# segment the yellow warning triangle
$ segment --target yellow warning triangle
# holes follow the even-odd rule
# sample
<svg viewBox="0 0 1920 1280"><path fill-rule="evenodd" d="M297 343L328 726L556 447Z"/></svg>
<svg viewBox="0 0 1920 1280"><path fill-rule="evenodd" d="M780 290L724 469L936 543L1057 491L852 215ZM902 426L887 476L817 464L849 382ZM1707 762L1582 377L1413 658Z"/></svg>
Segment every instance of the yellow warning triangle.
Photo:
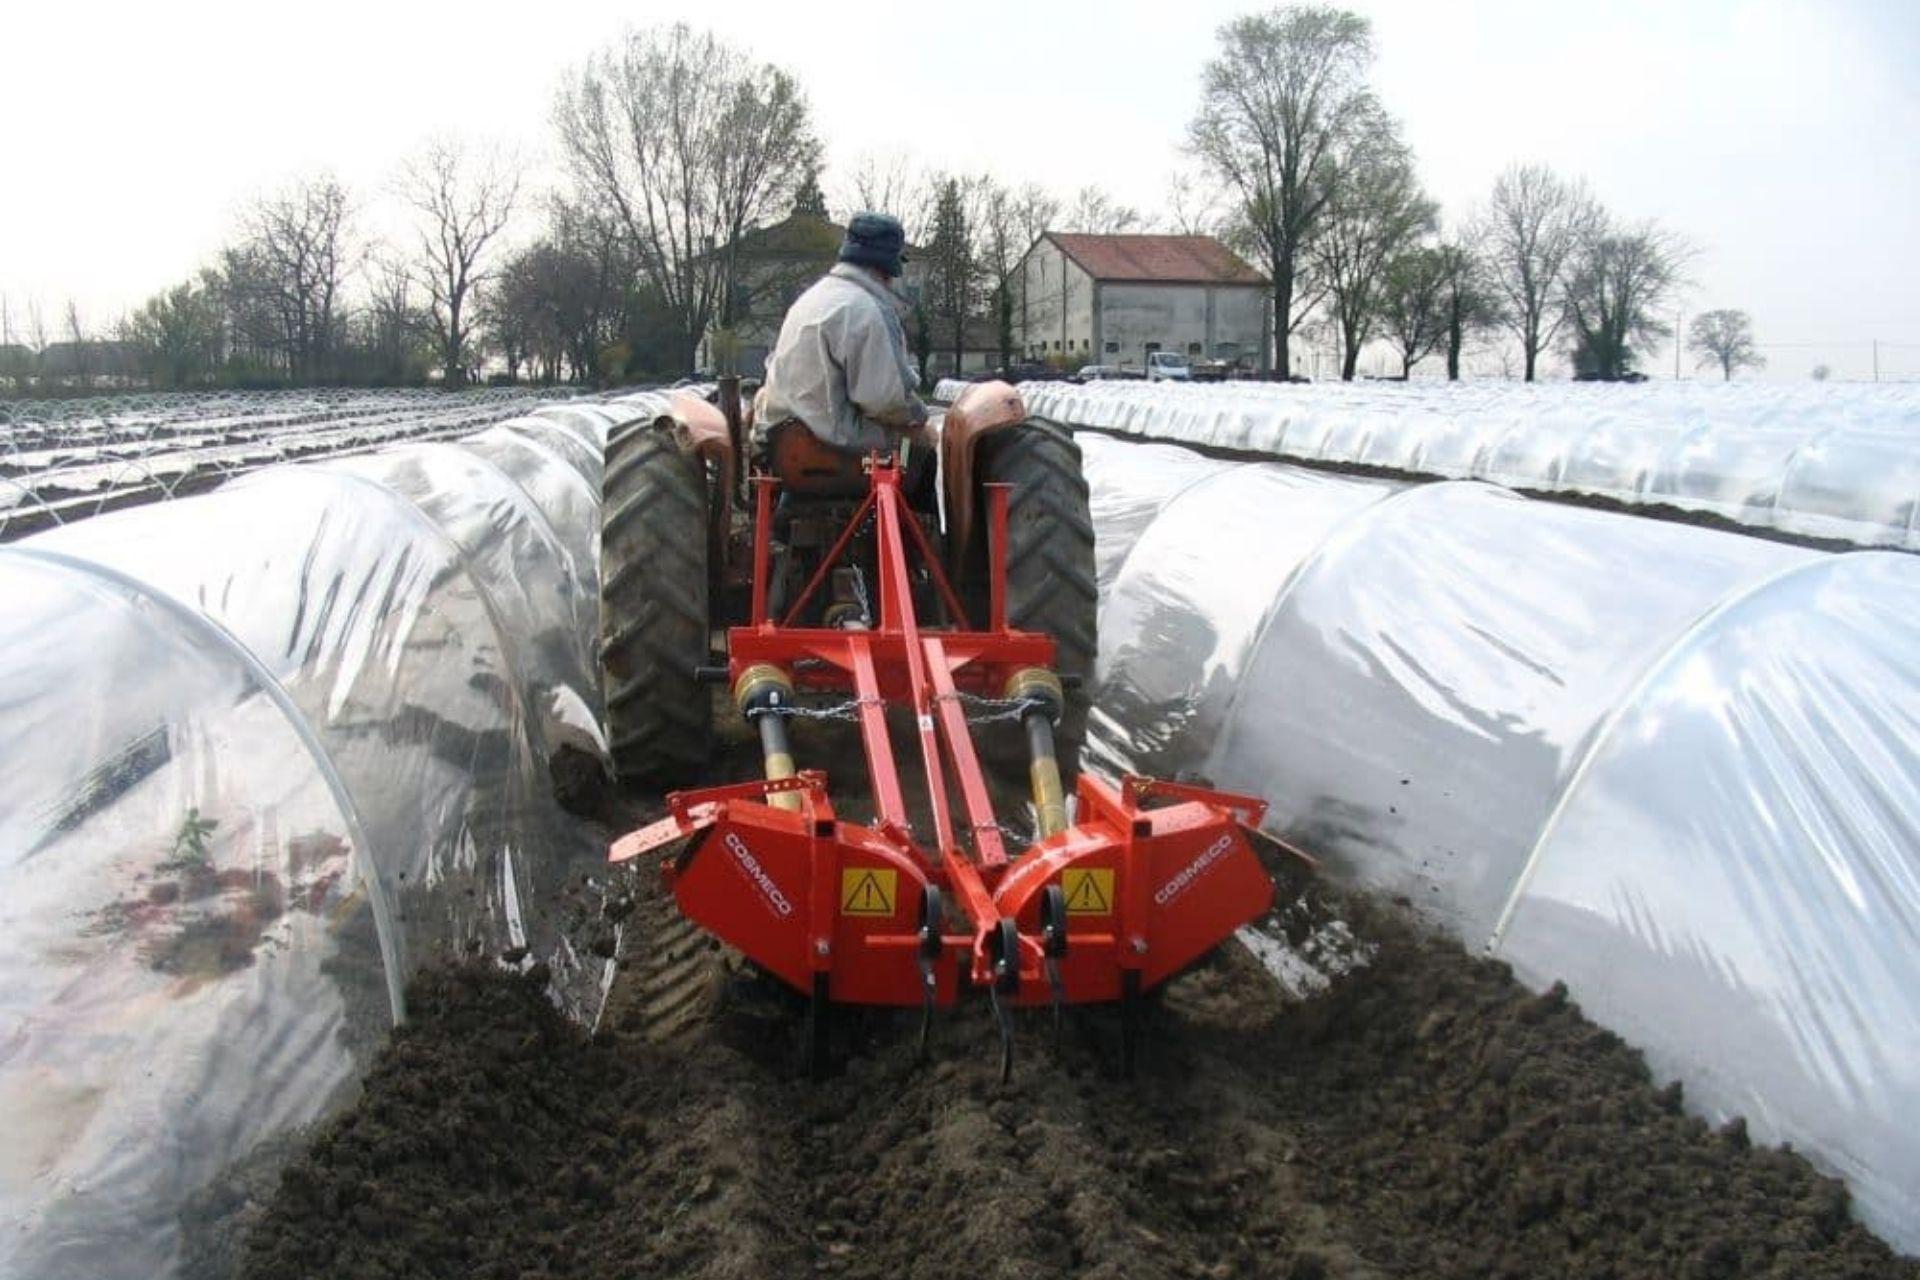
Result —
<svg viewBox="0 0 1920 1280"><path fill-rule="evenodd" d="M853 911L885 911L889 906L885 894L872 872L868 871L856 883L852 891L845 897L844 908Z"/></svg>
<svg viewBox="0 0 1920 1280"><path fill-rule="evenodd" d="M842 868L840 885L841 891L840 901L842 914L858 916L890 916L894 914L897 898L898 872L889 868L854 868Z"/></svg>
<svg viewBox="0 0 1920 1280"><path fill-rule="evenodd" d="M1088 872L1080 876L1066 903L1068 910L1076 913L1097 914L1107 914L1112 909L1101 890L1100 877Z"/></svg>

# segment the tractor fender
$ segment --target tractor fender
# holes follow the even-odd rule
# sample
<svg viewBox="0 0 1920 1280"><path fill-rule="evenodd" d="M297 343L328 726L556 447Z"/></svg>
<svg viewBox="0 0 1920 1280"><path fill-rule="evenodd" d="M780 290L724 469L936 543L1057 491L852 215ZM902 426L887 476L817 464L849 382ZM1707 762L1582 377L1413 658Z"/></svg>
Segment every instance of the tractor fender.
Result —
<svg viewBox="0 0 1920 1280"><path fill-rule="evenodd" d="M657 422L670 428L684 449L717 466L723 479L730 482L736 467L735 449L724 413L715 405L689 392L681 391L670 395L668 412Z"/></svg>
<svg viewBox="0 0 1920 1280"><path fill-rule="evenodd" d="M1029 423L1023 399L1013 385L998 380L971 384L953 401L944 418L941 434L942 463L946 492L949 560L955 567L963 563L972 537L976 517L977 489L974 467L979 441L989 434ZM1032 425L1065 436L1058 427L1040 420L1033 420Z"/></svg>

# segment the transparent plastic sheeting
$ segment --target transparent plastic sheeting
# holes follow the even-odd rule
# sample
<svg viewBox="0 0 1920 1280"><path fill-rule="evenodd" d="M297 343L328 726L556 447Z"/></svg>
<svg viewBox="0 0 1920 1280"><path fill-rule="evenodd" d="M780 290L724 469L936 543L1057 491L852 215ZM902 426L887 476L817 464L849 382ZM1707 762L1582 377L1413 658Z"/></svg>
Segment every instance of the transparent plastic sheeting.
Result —
<svg viewBox="0 0 1920 1280"><path fill-rule="evenodd" d="M594 1017L610 963L574 950L564 929L604 851L553 802L548 757L562 744L605 757L596 662L599 462L608 429L661 404L642 399L541 410L457 443L409 445L365 457L263 470L201 497L102 516L0 548L0 1276L141 1277L200 1274L226 1201L208 1187L224 1171L270 1168L289 1148L284 1135L341 1103L401 1007L405 978L431 956L475 952L551 969L554 999L578 1018Z"/></svg>
<svg viewBox="0 0 1920 1280"><path fill-rule="evenodd" d="M1535 493L1587 495L1633 505L1668 506L1796 536L1920 551L1920 388L1913 385L1661 383L1630 385L1467 383L1271 384L1102 381L1088 384L1030 383L1020 386L1030 412L1072 425L1296 460L1372 467L1424 477L1486 480ZM948 400L965 384L947 380L938 390Z"/></svg>
<svg viewBox="0 0 1920 1280"><path fill-rule="evenodd" d="M1788 1142L1849 1181L1862 1218L1908 1252L1920 1244L1920 974L1920 559L1884 551L1831 554L1689 526L1531 500L1473 481L1414 485L1288 467L1179 458L1180 450L1083 435L1102 573L1099 680L1088 751L1095 767L1175 775L1186 769L1269 800L1273 830L1319 856L1338 877L1404 899L1472 945L1486 945L1538 988L1563 978L1588 1012L1644 1049L1657 1075L1685 1080L1690 1105L1714 1119L1744 1114L1758 1139Z"/></svg>
<svg viewBox="0 0 1920 1280"><path fill-rule="evenodd" d="M94 515L107 507L202 491L226 479L272 464L357 453L406 440L451 439L539 406L529 389L476 388L458 392L410 390L348 390L235 393L167 393L83 398L72 401L0 403L0 536L15 536Z"/></svg>

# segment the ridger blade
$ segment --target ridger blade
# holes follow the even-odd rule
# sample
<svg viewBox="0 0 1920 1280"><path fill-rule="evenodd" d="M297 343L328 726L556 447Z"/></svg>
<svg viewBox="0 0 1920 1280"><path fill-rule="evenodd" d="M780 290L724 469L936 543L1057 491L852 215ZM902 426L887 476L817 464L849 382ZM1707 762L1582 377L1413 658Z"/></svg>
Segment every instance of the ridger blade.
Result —
<svg viewBox="0 0 1920 1280"><path fill-rule="evenodd" d="M1047 886L1058 885L1064 898L1067 950L1059 959L1063 998L1069 1002L1111 1001L1122 997L1126 973L1138 973L1139 990L1152 990L1211 951L1241 927L1265 914L1272 904L1273 885L1253 851L1238 813L1257 823L1263 803L1236 795L1182 787L1177 803L1151 811L1141 808L1133 788L1147 780L1129 778L1120 793L1094 778L1082 776L1078 790L1082 821L1062 834L1042 842L1011 866L993 895L1000 910L1018 921L1024 942L1033 938L1034 977L1039 978L1040 899ZM1021 1004L1045 1003L1048 987L1037 982L1022 987Z"/></svg>
<svg viewBox="0 0 1920 1280"><path fill-rule="evenodd" d="M943 933L931 967L935 1005L953 1005L963 967L971 982L1019 1005L1115 1001L1125 994L1127 972L1136 973L1139 992L1157 987L1269 909L1274 891L1236 815L1258 816L1261 805L1244 797L1184 787L1164 809L1144 810L1132 789L1118 791L1088 776L1078 787L1083 821L1007 862L989 892L999 918L1012 921L1017 942L1016 981L1007 982L989 926ZM616 857L687 841L662 867L683 914L804 994L817 974L828 974L830 999L840 1003L922 1006L928 990L920 926L922 903L942 873L897 833L838 821L810 806L799 813L773 808L733 787L683 793L673 799L687 817L670 816L630 836L616 848ZM1065 946L1049 957L1041 903L1047 888L1057 888L1065 916L1055 931Z"/></svg>

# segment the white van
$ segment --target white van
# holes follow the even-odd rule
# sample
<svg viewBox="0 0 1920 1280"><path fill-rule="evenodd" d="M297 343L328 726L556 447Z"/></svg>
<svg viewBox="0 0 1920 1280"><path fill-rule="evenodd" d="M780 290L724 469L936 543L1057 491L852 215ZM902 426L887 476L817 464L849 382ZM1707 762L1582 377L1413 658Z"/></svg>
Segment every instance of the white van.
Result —
<svg viewBox="0 0 1920 1280"><path fill-rule="evenodd" d="M1148 354L1146 375L1149 381L1166 380L1190 380L1191 369L1186 355L1175 352L1156 351Z"/></svg>

